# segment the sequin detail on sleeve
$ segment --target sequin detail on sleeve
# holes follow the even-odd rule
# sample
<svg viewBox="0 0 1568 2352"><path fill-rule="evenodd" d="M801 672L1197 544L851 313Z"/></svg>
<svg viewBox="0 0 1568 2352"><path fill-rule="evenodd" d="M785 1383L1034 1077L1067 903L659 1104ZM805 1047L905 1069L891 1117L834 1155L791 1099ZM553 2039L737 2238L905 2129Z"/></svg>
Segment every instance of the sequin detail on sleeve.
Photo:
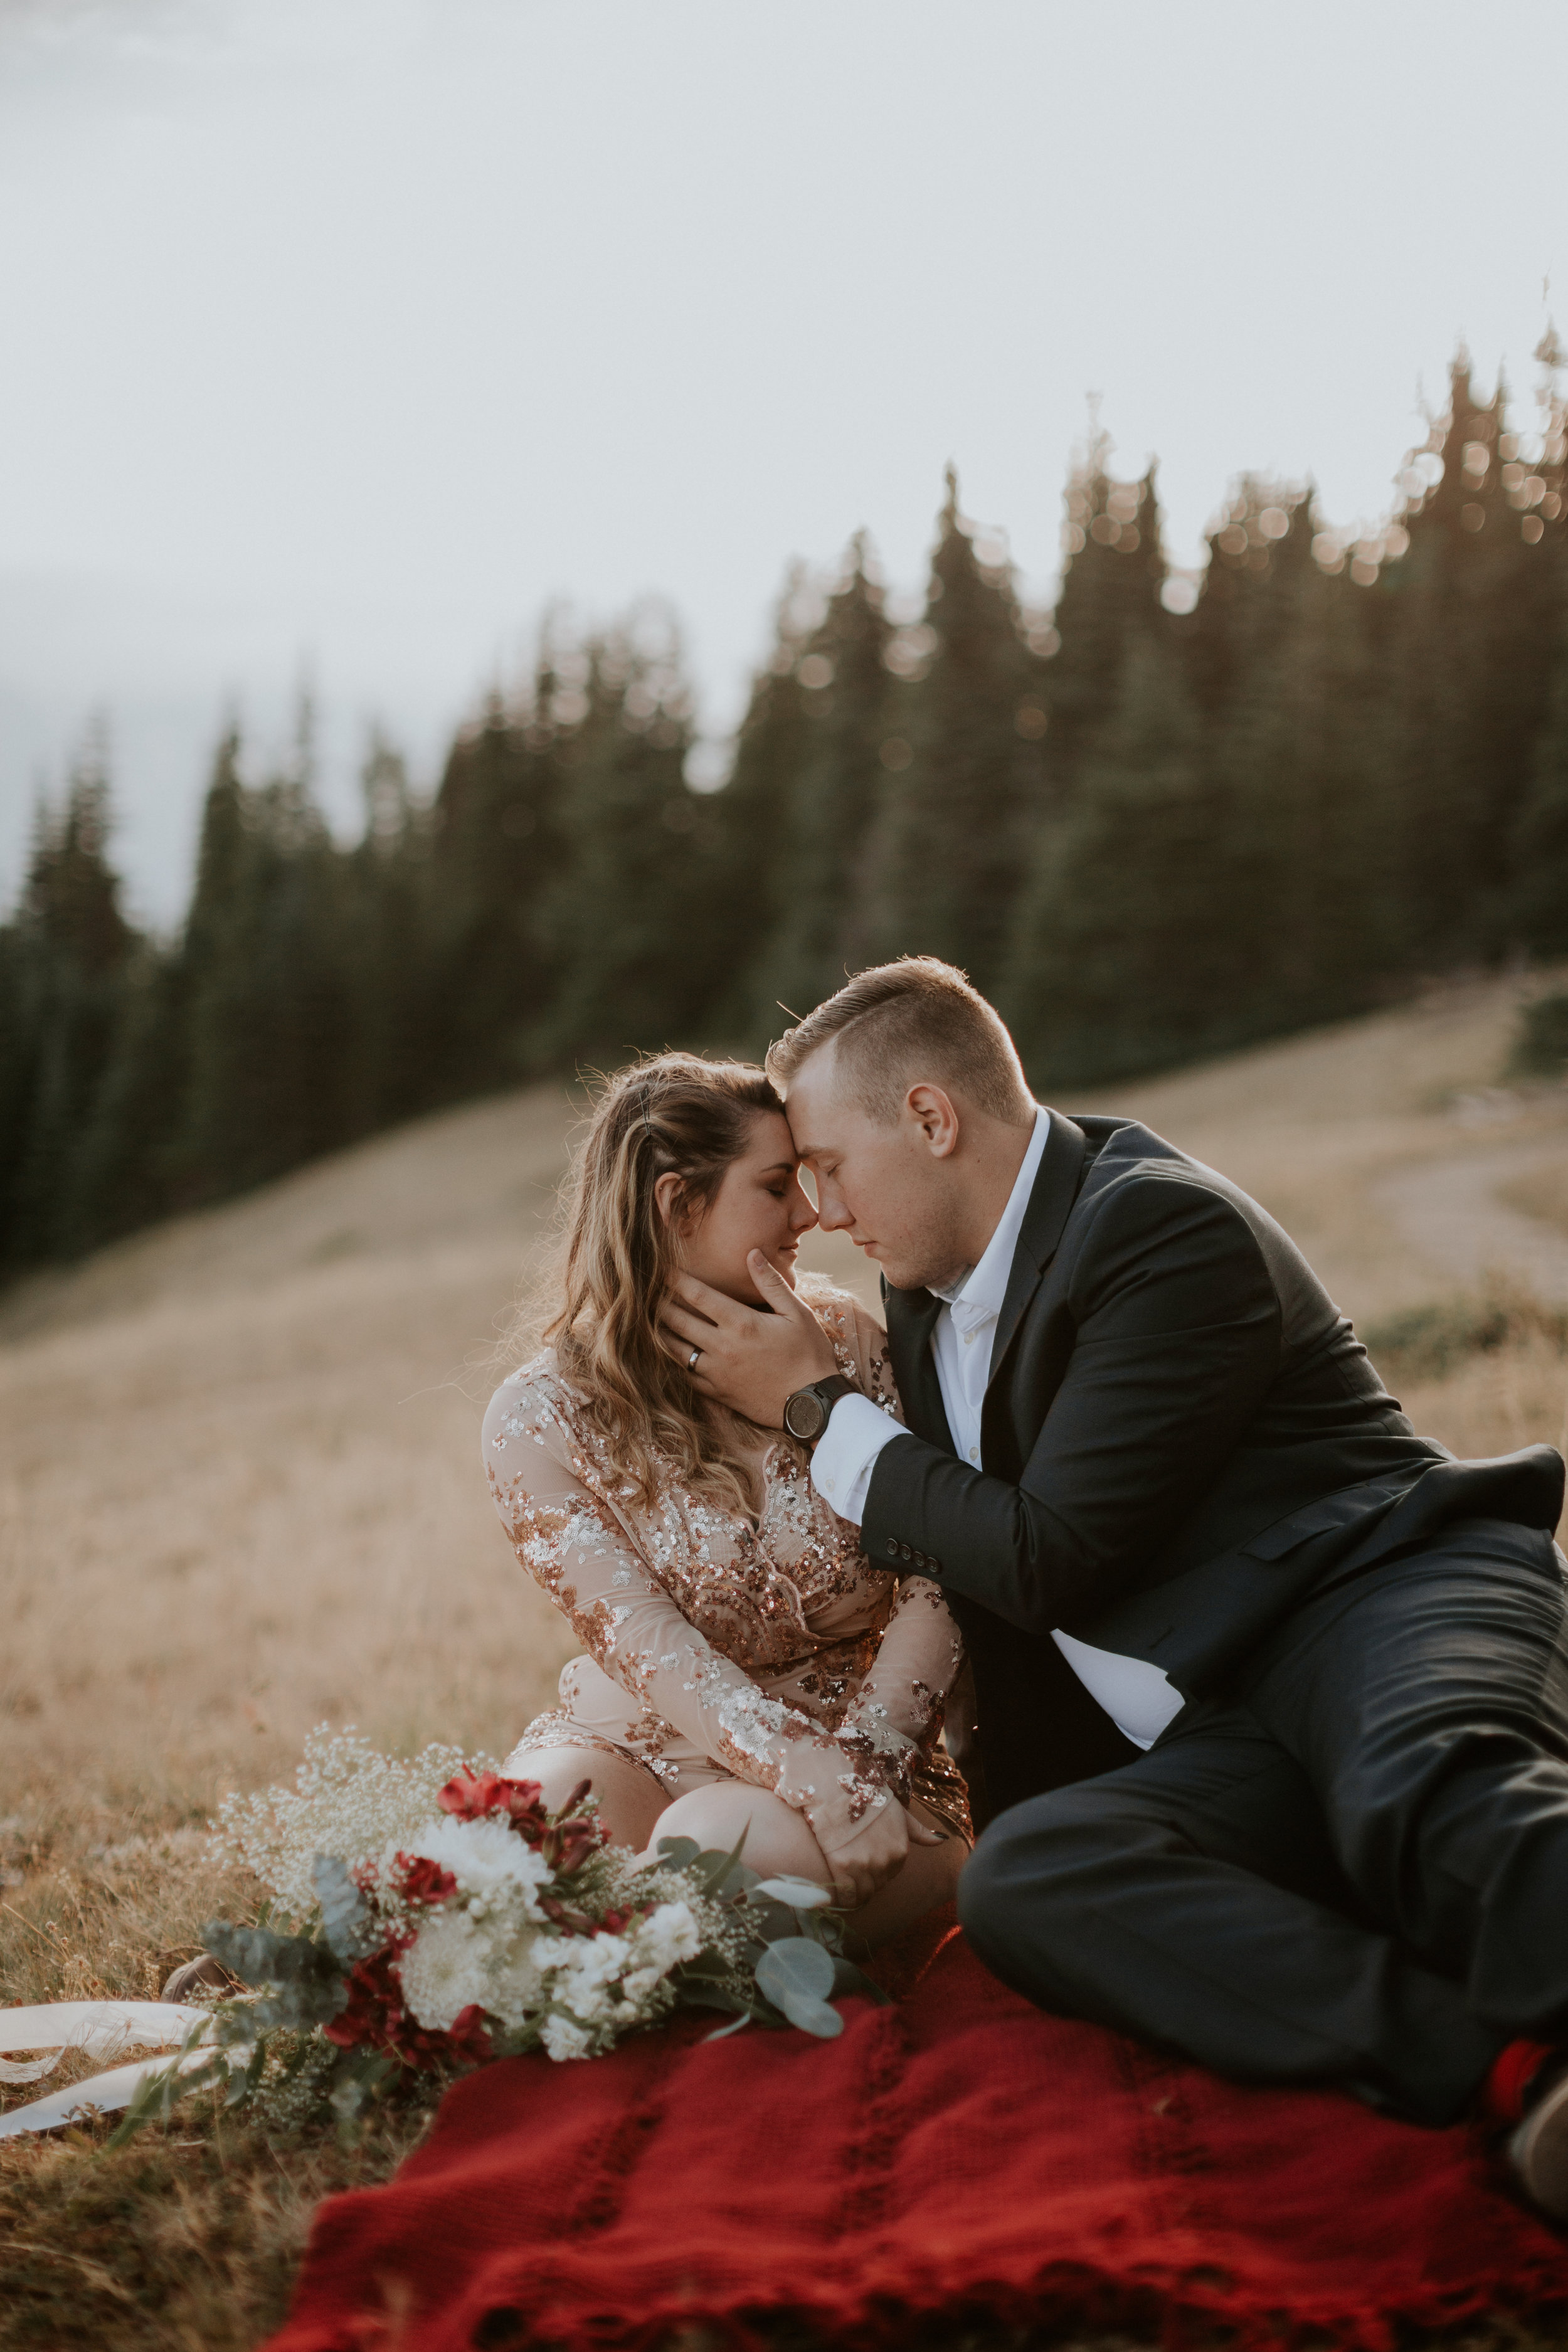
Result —
<svg viewBox="0 0 1568 2352"><path fill-rule="evenodd" d="M622 1480L549 1350L501 1384L485 1418L484 1452L492 1495L519 1559L572 1624L588 1654L563 1673L563 1710L533 1726L528 1737L620 1748L658 1772L670 1752L698 1753L720 1771L774 1790L804 1813L825 1848L843 1843L867 1812L910 1790L912 1769L935 1750L943 1699L958 1667L958 1634L941 1592L917 1580L903 1588L864 1559L857 1528L838 1519L811 1486L807 1466L787 1440L768 1446L759 1464L762 1502L758 1521L685 1488L673 1469L648 1507ZM850 1301L832 1319L814 1299L842 1361L870 1394L884 1374L853 1320ZM889 1378L876 1401L897 1412Z"/></svg>

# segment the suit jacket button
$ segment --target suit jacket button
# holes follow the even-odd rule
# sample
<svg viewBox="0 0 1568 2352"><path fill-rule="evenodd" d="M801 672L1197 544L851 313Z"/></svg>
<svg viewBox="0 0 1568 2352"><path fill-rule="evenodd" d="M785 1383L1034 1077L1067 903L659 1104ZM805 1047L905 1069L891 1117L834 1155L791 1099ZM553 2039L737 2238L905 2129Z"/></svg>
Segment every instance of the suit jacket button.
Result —
<svg viewBox="0 0 1568 2352"><path fill-rule="evenodd" d="M910 1547L906 1543L899 1546L899 1553L900 1559L905 1562L910 1561L912 1555Z"/></svg>
<svg viewBox="0 0 1568 2352"><path fill-rule="evenodd" d="M893 1559L898 1558L899 1547L897 1538L890 1537L886 1539L886 1550L889 1558Z"/></svg>

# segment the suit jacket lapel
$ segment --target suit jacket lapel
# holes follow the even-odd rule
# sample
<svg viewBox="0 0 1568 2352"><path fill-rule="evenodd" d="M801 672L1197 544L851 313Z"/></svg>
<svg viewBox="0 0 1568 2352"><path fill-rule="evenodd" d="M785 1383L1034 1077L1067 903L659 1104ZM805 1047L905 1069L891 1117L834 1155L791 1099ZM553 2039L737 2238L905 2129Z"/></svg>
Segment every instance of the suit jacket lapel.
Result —
<svg viewBox="0 0 1568 2352"><path fill-rule="evenodd" d="M883 1282L882 1291L893 1372L908 1426L914 1434L952 1453L956 1453L941 1391L931 1339L942 1302L925 1289L900 1291Z"/></svg>
<svg viewBox="0 0 1568 2352"><path fill-rule="evenodd" d="M1083 1131L1061 1114L1048 1109L1049 1134L1021 1228L994 1341L988 1381L995 1380L1022 1318L1056 1250L1080 1186L1089 1150Z"/></svg>

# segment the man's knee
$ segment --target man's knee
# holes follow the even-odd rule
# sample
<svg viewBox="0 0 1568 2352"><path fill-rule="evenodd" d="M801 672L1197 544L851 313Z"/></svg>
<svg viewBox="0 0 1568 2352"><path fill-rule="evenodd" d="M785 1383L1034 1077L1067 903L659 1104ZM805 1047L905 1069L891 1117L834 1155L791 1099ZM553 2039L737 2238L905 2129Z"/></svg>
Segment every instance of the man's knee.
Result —
<svg viewBox="0 0 1568 2352"><path fill-rule="evenodd" d="M1052 1791L1004 1811L984 1831L960 1878L957 1897L960 1922L982 1953L1005 1948L1027 1914L1032 1942L1043 1933L1070 1933L1073 1880L1088 1853L1099 1854L1121 1841L1113 1822L1121 1809L1100 1782L1082 1782Z"/></svg>

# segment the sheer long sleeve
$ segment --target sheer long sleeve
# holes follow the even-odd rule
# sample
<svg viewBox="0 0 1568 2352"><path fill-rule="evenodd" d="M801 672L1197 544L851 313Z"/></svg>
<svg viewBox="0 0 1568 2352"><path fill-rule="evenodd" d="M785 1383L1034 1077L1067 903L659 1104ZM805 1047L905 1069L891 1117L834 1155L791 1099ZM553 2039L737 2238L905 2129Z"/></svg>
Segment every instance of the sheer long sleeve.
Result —
<svg viewBox="0 0 1568 2352"><path fill-rule="evenodd" d="M842 1742L887 1776L901 1795L907 1795L910 1762L941 1720L943 1705L963 1664L962 1637L943 1593L931 1580L912 1576L902 1582L872 1667L843 1716L839 1727ZM814 1302L841 1365L897 1432L903 1421L892 1376L885 1329L856 1301L845 1297Z"/></svg>
<svg viewBox="0 0 1568 2352"><path fill-rule="evenodd" d="M940 1587L925 1578L910 1577L902 1583L871 1669L841 1719L839 1736L846 1747L876 1760L901 1794L907 1794L909 1764L940 1722L944 1704L962 1665L963 1647L958 1628Z"/></svg>
<svg viewBox="0 0 1568 2352"><path fill-rule="evenodd" d="M729 1772L773 1790L804 1814L826 1853L847 1843L868 1814L888 1802L886 1779L863 1744L842 1745L803 1712L763 1690L744 1669L717 1650L658 1582L607 1495L596 1492L568 1465L576 1448L555 1381L550 1380L502 1384L487 1413L483 1445L492 1494L518 1558L571 1623L590 1656L640 1706L651 1709Z"/></svg>

